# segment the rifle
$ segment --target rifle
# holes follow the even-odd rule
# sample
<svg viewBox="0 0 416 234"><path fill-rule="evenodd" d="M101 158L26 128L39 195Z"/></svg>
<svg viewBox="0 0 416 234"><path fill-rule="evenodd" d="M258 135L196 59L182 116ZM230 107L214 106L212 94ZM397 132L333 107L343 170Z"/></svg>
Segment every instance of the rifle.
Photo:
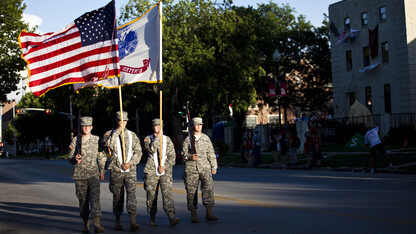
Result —
<svg viewBox="0 0 416 234"><path fill-rule="evenodd" d="M78 122L78 131L77 135L76 148L73 156L71 162L74 166L77 163L76 156L78 154L82 155L81 154L82 143L81 128L81 111L79 111Z"/></svg>
<svg viewBox="0 0 416 234"><path fill-rule="evenodd" d="M188 134L190 141L191 152L192 154L196 154L196 150L195 141L194 135L191 126L191 121L189 109L188 107L189 101L188 101L186 105L186 113L188 125Z"/></svg>

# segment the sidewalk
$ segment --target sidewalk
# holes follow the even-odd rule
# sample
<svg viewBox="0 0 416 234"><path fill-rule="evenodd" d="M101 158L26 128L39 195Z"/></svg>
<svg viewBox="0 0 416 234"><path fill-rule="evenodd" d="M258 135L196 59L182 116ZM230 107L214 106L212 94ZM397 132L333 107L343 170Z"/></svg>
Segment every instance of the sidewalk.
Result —
<svg viewBox="0 0 416 234"><path fill-rule="evenodd" d="M279 163L277 164L270 163L262 164L254 168L282 169L307 170L319 170L338 171L342 171L359 172L368 173L369 169L368 167L366 172L365 170L365 166L353 167L349 166L331 167L331 165L313 168L308 168L304 166L307 163L305 158L299 160L303 165L295 165L284 167ZM393 159L393 168L389 168L385 167L376 168L376 173L384 173L407 174L416 174L416 171L411 171L403 169L412 166L416 166L416 159L414 162L400 163L394 163ZM400 149L386 150L389 155L393 157L396 156L416 156L416 148L406 148ZM368 152L323 152L324 161L326 157L327 158L342 155L368 155ZM221 163L220 161L219 165L225 167L248 167L238 163ZM262 152L262 157L272 157L271 152ZM240 157L240 153L236 152L229 152L228 155L234 155L234 157Z"/></svg>

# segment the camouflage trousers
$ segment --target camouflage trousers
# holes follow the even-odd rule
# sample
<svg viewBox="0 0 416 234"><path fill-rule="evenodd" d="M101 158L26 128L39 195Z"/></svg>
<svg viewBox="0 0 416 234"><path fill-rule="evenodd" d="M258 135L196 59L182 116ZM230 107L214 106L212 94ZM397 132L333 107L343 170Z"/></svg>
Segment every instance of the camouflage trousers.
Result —
<svg viewBox="0 0 416 234"><path fill-rule="evenodd" d="M88 218L90 214L90 207L91 211L92 217L101 216L100 195L100 183L98 177L92 177L86 180L75 180L76 195L79 201L79 205L80 215L83 218Z"/></svg>
<svg viewBox="0 0 416 234"><path fill-rule="evenodd" d="M136 197L136 183L137 179L129 173L111 172L110 177L109 189L113 196L113 212L116 216L120 216L123 213L124 199L125 190L127 194L126 197L126 207L129 214L137 214L136 205L137 204Z"/></svg>
<svg viewBox="0 0 416 234"><path fill-rule="evenodd" d="M214 198L213 181L211 171L207 170L198 173L194 173L185 171L183 177L187 194L187 206L188 210L197 209L198 199L198 186L200 180L201 182L202 202L204 206L209 206L214 207Z"/></svg>
<svg viewBox="0 0 416 234"><path fill-rule="evenodd" d="M174 202L172 194L173 183L172 174L166 174L161 176L157 176L153 174L151 175L146 173L143 179L144 181L144 189L146 192L147 202L146 200L147 210L149 214L157 214L157 204L159 187L160 187L162 194L163 208L166 214L170 212L175 213L175 209Z"/></svg>

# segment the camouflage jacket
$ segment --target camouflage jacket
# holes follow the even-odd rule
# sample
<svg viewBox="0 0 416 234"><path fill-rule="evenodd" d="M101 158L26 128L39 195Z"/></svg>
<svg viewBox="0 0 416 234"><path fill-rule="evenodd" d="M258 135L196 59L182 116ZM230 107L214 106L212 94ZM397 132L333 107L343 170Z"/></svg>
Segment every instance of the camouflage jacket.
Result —
<svg viewBox="0 0 416 234"><path fill-rule="evenodd" d="M109 170L113 172L121 172L121 164L118 157L117 140L120 139L121 144L121 129L116 129L114 130L108 131L105 135L103 139L104 146L108 147L110 151L110 159ZM137 136L134 132L125 129L124 134L124 139L126 159L127 161L129 150L129 136L128 132L130 132L132 136L132 155L130 161L127 162L130 163L130 167L129 172L132 176L136 177L136 165L139 164L142 156L142 150L139 138Z"/></svg>
<svg viewBox="0 0 416 234"><path fill-rule="evenodd" d="M104 172L104 169L107 158L105 154L101 149L99 142L99 137L94 135L89 135L91 136L87 138L82 136L81 150L82 162L74 165L74 170L72 178L74 180L84 180L95 176L99 176L99 172ZM69 157L70 162L72 163L76 162L74 153L76 149L77 137L75 137L72 141L69 147L70 148ZM98 165L96 164L98 159Z"/></svg>
<svg viewBox="0 0 416 234"><path fill-rule="evenodd" d="M144 140L144 143L145 149L148 153L148 157L146 165L144 171L144 173L155 175L156 168L155 165L154 153L157 152L157 157L159 157L160 145L160 139L158 136L154 137L153 135L153 141L151 136L147 136ZM163 142L163 144L167 144L166 147L166 155L167 157L164 166L166 175L167 174L171 174L172 172L172 168L176 161L176 157L175 148L173 143L170 138L166 136L166 142ZM155 159L158 160L160 159Z"/></svg>
<svg viewBox="0 0 416 234"><path fill-rule="evenodd" d="M192 159L192 152L191 152L189 136L186 137L183 143L182 148L182 156L185 162L185 172L191 172L195 173L200 172L206 169L212 172L217 170L217 163L215 154L213 146L211 140L206 134L202 133L199 139L195 141L195 145L198 158L195 162Z"/></svg>

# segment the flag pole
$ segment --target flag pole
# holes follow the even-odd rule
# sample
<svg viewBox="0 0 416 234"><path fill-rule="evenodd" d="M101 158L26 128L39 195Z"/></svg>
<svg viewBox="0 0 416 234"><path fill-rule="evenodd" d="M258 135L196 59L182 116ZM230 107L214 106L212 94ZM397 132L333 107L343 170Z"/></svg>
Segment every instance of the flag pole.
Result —
<svg viewBox="0 0 416 234"><path fill-rule="evenodd" d="M161 0L159 3L160 22L161 22L159 25L160 32L159 43L160 48L159 60L159 82L162 82L163 78L162 80L162 7L163 4ZM163 128L162 119L162 110L163 100L162 91L163 87L164 86L160 85L160 89L159 93L160 97L160 122L160 130L161 132ZM159 161L159 166L162 166L163 143L163 134L162 135L160 138Z"/></svg>
<svg viewBox="0 0 416 234"><path fill-rule="evenodd" d="M119 79L119 94L120 110L120 118L121 124L124 124L123 114L122 101L121 85L120 78ZM123 164L126 163L125 153L125 149L124 134L124 128L121 129L122 139L122 152L123 160Z"/></svg>
<svg viewBox="0 0 416 234"><path fill-rule="evenodd" d="M159 153L159 166L163 166L162 163L163 146L163 133L162 128L163 130L162 117L162 90L161 88L159 92L160 98L160 110L159 108L160 114L160 130L162 133L162 135L160 137L160 143L159 148L160 146Z"/></svg>
<svg viewBox="0 0 416 234"><path fill-rule="evenodd" d="M121 82L121 72L118 78L119 97L120 111L120 120L122 125L124 125L123 112L122 101ZM122 148L122 152L123 164L127 163L126 162L125 149L124 128L121 129L122 140L121 138ZM114 11L114 20L112 38L112 42L113 40L114 34L114 30L116 30L116 11ZM113 0L114 7L115 9L115 1ZM118 58L116 59L118 60ZM120 61L116 61L118 62Z"/></svg>

